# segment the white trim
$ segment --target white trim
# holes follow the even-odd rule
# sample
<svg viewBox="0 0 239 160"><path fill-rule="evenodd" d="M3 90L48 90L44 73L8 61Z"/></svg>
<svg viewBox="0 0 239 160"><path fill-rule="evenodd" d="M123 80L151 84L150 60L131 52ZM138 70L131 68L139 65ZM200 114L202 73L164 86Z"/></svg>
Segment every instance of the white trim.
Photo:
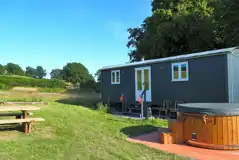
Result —
<svg viewBox="0 0 239 160"><path fill-rule="evenodd" d="M139 97L138 97L136 92L138 91L137 89L138 85L136 84L138 84L137 80L138 82L137 75L137 71L140 70L142 71L142 77L141 75L142 80L141 78L142 84L142 92L144 89L144 84L143 86L144 80L144 70L147 70L145 69L149 70L149 76L148 74L149 78L149 89L150 90L146 91L146 100L147 102L151 102L152 100L152 90L151 86L152 88L151 83L152 83L151 80L151 66L146 66L148 67L141 67L135 68L135 97L136 101L137 101Z"/></svg>
<svg viewBox="0 0 239 160"><path fill-rule="evenodd" d="M120 84L120 70L112 70L111 72L111 84ZM119 82L116 82L117 78L117 73L119 73ZM115 78L113 82L113 76L112 75L115 74Z"/></svg>
<svg viewBox="0 0 239 160"><path fill-rule="evenodd" d="M123 64L119 65L107 66L102 68L101 70L103 70L117 68L133 66L148 64L160 62L171 61L187 59L193 58L206 57L204 56L218 55L231 53L232 51L238 48L239 47L231 47L233 48L228 48L224 49L214 50L202 52L195 53L183 55L175 56L164 58L148 60L146 60L138 62Z"/></svg>
<svg viewBox="0 0 239 160"><path fill-rule="evenodd" d="M233 85L232 70L232 55L230 54L231 55L227 55L227 63L228 67L227 65L228 71L227 70L228 74L228 76L227 74L228 78L228 97L229 103L233 103Z"/></svg>
<svg viewBox="0 0 239 160"><path fill-rule="evenodd" d="M184 81L188 81L189 79L189 66L187 61L183 62L171 63L171 78L172 82ZM183 65L184 63L186 66L186 72L187 74L186 73L187 77L186 78L182 78L181 66ZM174 76L174 66L178 66L178 79L175 79Z"/></svg>
<svg viewBox="0 0 239 160"><path fill-rule="evenodd" d="M239 103L239 73L238 75L239 67L239 49L237 49L233 51L233 53L227 56L228 70L228 97L229 103Z"/></svg>

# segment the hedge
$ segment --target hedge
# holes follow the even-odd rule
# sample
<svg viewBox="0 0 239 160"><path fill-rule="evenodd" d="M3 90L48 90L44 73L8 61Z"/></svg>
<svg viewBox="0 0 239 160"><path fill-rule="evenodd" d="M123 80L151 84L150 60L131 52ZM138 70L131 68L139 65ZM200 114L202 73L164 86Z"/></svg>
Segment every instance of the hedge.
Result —
<svg viewBox="0 0 239 160"><path fill-rule="evenodd" d="M5 76L0 76L0 83L2 87L10 88L18 86L25 87L33 87L50 88L66 88L66 86L65 82L59 80L41 79L27 78L23 77Z"/></svg>

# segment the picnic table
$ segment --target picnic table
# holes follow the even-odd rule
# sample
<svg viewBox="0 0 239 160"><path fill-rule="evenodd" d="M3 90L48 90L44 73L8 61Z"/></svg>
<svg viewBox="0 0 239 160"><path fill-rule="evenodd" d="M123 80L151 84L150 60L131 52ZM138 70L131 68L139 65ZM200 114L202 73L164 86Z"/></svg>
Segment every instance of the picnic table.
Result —
<svg viewBox="0 0 239 160"><path fill-rule="evenodd" d="M23 124L24 130L25 133L28 134L31 132L31 126L33 122L45 121L44 120L44 118L33 118L27 117L30 115L29 112L30 111L40 110L40 108L35 106L0 106L0 117L4 117L8 116L13 117L17 117L14 119L0 119L0 125L9 124L14 124L18 123ZM15 111L19 111L17 112ZM20 111L20 114L19 112Z"/></svg>

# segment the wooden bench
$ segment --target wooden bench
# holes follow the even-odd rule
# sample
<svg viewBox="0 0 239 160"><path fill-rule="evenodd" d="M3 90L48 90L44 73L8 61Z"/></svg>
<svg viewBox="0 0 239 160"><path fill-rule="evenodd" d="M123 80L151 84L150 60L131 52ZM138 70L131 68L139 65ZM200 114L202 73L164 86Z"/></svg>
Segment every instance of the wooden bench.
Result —
<svg viewBox="0 0 239 160"><path fill-rule="evenodd" d="M16 119L22 118L23 114L21 113L0 113L0 117L16 117ZM30 112L29 113L28 111L27 116L32 115L34 114Z"/></svg>
<svg viewBox="0 0 239 160"><path fill-rule="evenodd" d="M24 127L24 131L27 135L28 134L31 132L31 124L34 122L46 121L45 120L44 118L25 118L23 119L10 119L0 120L0 125L9 124L23 123Z"/></svg>
<svg viewBox="0 0 239 160"><path fill-rule="evenodd" d="M0 120L0 125L9 124L15 124L19 123L23 124L24 130L25 133L28 134L31 132L31 126L32 122L36 122L43 121L45 120L42 118L29 118L28 115L32 115L32 113L27 112L29 111L40 110L40 108L35 106L0 106L0 112L4 112L0 114L0 118L1 116L3 117L10 116L14 116L17 118L15 119L4 119ZM14 114L13 111L17 111L17 113L15 112ZM18 113L19 111L22 113Z"/></svg>

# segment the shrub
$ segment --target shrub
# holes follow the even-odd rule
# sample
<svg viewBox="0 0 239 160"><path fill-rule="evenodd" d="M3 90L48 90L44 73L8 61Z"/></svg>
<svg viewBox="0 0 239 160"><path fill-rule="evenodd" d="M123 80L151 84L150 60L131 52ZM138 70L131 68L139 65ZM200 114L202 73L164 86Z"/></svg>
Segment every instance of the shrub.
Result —
<svg viewBox="0 0 239 160"><path fill-rule="evenodd" d="M97 105L97 109L106 113L110 113L110 109L107 105L103 105L103 103L98 103Z"/></svg>
<svg viewBox="0 0 239 160"><path fill-rule="evenodd" d="M49 88L66 88L66 86L65 82L59 80L41 79L28 78L17 76L18 77L12 76L0 76L0 84L3 84L2 88L4 85L8 87L9 88L15 87L17 86L28 87L32 87Z"/></svg>
<svg viewBox="0 0 239 160"><path fill-rule="evenodd" d="M7 86L5 84L1 83L0 84L0 89L5 90L3 89L7 89Z"/></svg>

